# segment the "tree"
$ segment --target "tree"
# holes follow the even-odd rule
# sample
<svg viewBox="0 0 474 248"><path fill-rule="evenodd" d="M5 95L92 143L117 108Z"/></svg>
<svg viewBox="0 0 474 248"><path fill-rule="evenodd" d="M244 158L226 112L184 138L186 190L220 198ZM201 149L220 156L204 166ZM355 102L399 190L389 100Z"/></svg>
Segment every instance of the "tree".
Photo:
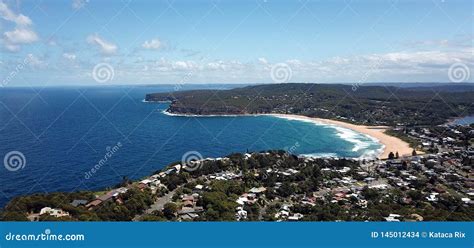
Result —
<svg viewBox="0 0 474 248"><path fill-rule="evenodd" d="M395 154L395 158L398 159L399 157L399 155L398 150Z"/></svg>
<svg viewBox="0 0 474 248"><path fill-rule="evenodd" d="M288 182L284 182L277 190L278 194L283 197L287 197L294 193L294 189L290 183Z"/></svg>
<svg viewBox="0 0 474 248"><path fill-rule="evenodd" d="M406 170L408 169L408 163L406 161L402 161L402 167L405 171Z"/></svg>
<svg viewBox="0 0 474 248"><path fill-rule="evenodd" d="M361 192L362 195L366 200L375 202L375 201L379 200L380 196L380 194L376 191L378 190L367 188L369 187L364 187L362 191Z"/></svg>
<svg viewBox="0 0 474 248"><path fill-rule="evenodd" d="M132 183L132 181L126 176L122 176L122 179L120 183L115 185L114 187L116 188L121 187L125 187Z"/></svg>
<svg viewBox="0 0 474 248"><path fill-rule="evenodd" d="M417 156L416 150L414 149L413 148L412 155L413 156Z"/></svg>
<svg viewBox="0 0 474 248"><path fill-rule="evenodd" d="M422 195L421 191L415 190L411 190L407 192L407 196L411 198L412 200L417 201L421 200L423 197L423 193Z"/></svg>
<svg viewBox="0 0 474 248"><path fill-rule="evenodd" d="M23 213L17 212L13 212L13 211L11 212L6 212L3 214L2 215L0 219L2 221L28 221L25 214Z"/></svg>
<svg viewBox="0 0 474 248"><path fill-rule="evenodd" d="M166 219L160 216L153 215L147 214L145 215L139 220L144 221L165 221Z"/></svg>
<svg viewBox="0 0 474 248"><path fill-rule="evenodd" d="M389 158L390 160L394 159L395 156L393 152L390 152L388 156L388 160Z"/></svg>
<svg viewBox="0 0 474 248"><path fill-rule="evenodd" d="M177 216L176 215L178 208L176 204L172 202L171 202L164 204L163 212L164 216L168 219L172 219Z"/></svg>
<svg viewBox="0 0 474 248"><path fill-rule="evenodd" d="M234 220L235 209L237 205L235 201L235 197L228 197L225 193L221 192L205 192L202 196L202 204L209 213L211 208L214 212L210 213L206 216L212 216L212 219L208 220Z"/></svg>

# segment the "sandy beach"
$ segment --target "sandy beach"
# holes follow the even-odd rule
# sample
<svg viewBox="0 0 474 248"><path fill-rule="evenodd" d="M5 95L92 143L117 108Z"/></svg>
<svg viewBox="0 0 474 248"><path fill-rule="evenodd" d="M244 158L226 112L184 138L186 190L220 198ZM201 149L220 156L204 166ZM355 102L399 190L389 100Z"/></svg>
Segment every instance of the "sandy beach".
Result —
<svg viewBox="0 0 474 248"><path fill-rule="evenodd" d="M408 143L398 138L389 135L383 132L389 128L385 126L369 126L357 125L341 121L332 120L330 119L314 118L303 116L298 115L276 114L271 114L274 116L285 118L289 117L293 119L308 120L316 122L314 123L319 123L339 126L345 128L350 129L354 131L368 135L378 140L384 147L383 152L377 157L380 159L387 159L390 152L398 152L400 156L411 155L413 150Z"/></svg>

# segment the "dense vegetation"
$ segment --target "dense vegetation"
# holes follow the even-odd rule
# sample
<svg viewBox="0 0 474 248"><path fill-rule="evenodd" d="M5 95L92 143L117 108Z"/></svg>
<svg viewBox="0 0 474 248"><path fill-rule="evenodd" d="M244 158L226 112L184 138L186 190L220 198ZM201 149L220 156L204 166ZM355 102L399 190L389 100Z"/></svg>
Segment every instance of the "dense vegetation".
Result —
<svg viewBox="0 0 474 248"><path fill-rule="evenodd" d="M398 124L413 125L427 125L440 124L451 118L474 113L474 91L472 87L464 87L462 91L435 90L437 88L402 88L383 86L363 86L290 83L292 84L278 84L250 86L228 90L199 90L165 93L147 94L146 101L172 101L168 111L173 113L192 114L246 114L269 113L288 113L325 118L344 118L355 123L394 125Z"/></svg>
<svg viewBox="0 0 474 248"><path fill-rule="evenodd" d="M300 213L304 215L303 221L334 221L338 220L351 221L382 221L391 213L396 213L407 217L414 216L422 216L425 221L469 221L474 219L474 208L464 205L457 194L444 193L439 196L440 200L436 202L427 202L425 198L434 187L440 187L442 181L437 178L424 178L420 170L419 179L413 185L414 189L406 189L391 188L384 190L378 190L365 187L361 190L361 196L369 202L366 208L356 207L357 198L350 198L345 202L331 202L330 194L323 199L319 199L314 206L301 204L302 197L311 195L315 192L329 188L338 188L339 186L333 183L346 175L358 180L364 180L359 174L360 166L358 161L342 159L337 160L325 159L315 159L310 161L288 154L282 151L272 151L268 154L254 153L248 160L240 153L228 155L229 161L216 160L204 161L200 170L185 173L175 174L173 180L166 182L179 181L187 181L178 190L175 195L190 194L197 183L209 186L200 199L198 205L204 207L205 211L196 221L234 220L236 204L235 200L243 193L254 187L262 186L266 188L265 196L252 205L245 205L244 209L248 212L248 220L253 221L263 220L270 221L275 221L275 214L284 204L290 204L290 211ZM217 181L207 182L201 179L197 182L189 182L191 178L200 178L204 175L224 172L227 171L242 171L242 176L239 180ZM298 173L284 177L275 173L265 173L270 167L274 170L297 169ZM147 216L144 220L157 218L158 221L164 214L168 220L177 220L177 216L156 211L152 216ZM323 168L339 169L344 167L351 168L350 172L344 175L337 172L322 172ZM387 170L399 175L404 168L399 169L392 167ZM179 201L179 197L174 198ZM410 202L405 201L410 198Z"/></svg>
<svg viewBox="0 0 474 248"><path fill-rule="evenodd" d="M195 221L228 221L235 220L236 200L243 194L256 187L266 187L265 191L254 204L244 206L249 221L265 220L270 221L276 220L275 214L285 205L289 205L291 213L300 213L304 215L303 221L329 221L342 220L349 221L358 220L381 221L391 213L396 213L409 218L414 215L419 216L428 221L470 221L474 219L474 208L462 203L460 195L438 176L426 177L421 168L411 170L418 178L408 187L390 187L386 189L375 189L365 186L355 189L360 186L343 187L359 195L334 202L334 193L340 191L342 179L349 177L362 182L366 176L361 175L365 170L361 169L359 161L344 159L307 159L289 154L284 151L270 151L260 153L244 154L236 153L219 160L204 160L199 170L169 174L161 180L166 187L175 191L171 201L164 204L164 208L147 214L142 213L149 207L160 192L153 195L149 189L140 189L131 184L128 191L120 195L120 200L107 201L96 208L88 209L83 206L74 207L70 203L75 199L91 200L101 193L84 192L39 194L19 197L12 200L0 215L2 221L27 220L27 215L38 211L44 207L61 208L71 215L60 219L49 216L41 216L40 220L121 221L129 221L141 214L141 221L175 221L179 218L178 213L181 207L180 195L193 193L197 184L206 186L200 193L196 205L204 208ZM404 164L401 168L389 166L384 174L374 174L377 180L387 177L388 173L400 177L401 171L406 171L408 166ZM211 180L209 176L232 172L239 177L232 180ZM436 188L444 188L446 192L439 194L437 202L427 202L426 197ZM316 195L320 195L314 205L303 204L302 199ZM366 207L359 207L358 202L364 198L368 203ZM285 175L281 174L289 169L294 171ZM338 171L344 168L351 168L343 173ZM425 158L422 162L430 167L428 162ZM162 171L171 167L174 163Z"/></svg>
<svg viewBox="0 0 474 248"><path fill-rule="evenodd" d="M65 220L72 221L76 220L83 221L129 221L142 212L153 202L152 195L148 190L142 191L132 187L129 191L121 195L121 202L111 201L103 203L100 207L90 210L83 206L74 206L70 204L73 200L78 199L90 201L95 199L95 193L91 192L54 193L42 194L38 194L16 197L8 203L0 214L0 220L5 221L28 221L27 215L31 213L37 213L44 207L58 208L68 212L70 216L58 218L47 215L40 216L40 221L46 221Z"/></svg>

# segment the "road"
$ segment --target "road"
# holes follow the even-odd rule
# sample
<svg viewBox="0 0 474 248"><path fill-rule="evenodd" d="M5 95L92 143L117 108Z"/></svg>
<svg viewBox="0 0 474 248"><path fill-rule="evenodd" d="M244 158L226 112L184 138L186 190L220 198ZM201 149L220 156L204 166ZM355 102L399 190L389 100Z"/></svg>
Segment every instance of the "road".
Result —
<svg viewBox="0 0 474 248"><path fill-rule="evenodd" d="M139 221L140 218L145 214L151 214L153 211L158 210L162 210L165 204L171 201L172 198L176 191L176 189L172 191L171 191L163 196L156 199L154 203L146 210L144 214L138 215L133 218L133 221Z"/></svg>

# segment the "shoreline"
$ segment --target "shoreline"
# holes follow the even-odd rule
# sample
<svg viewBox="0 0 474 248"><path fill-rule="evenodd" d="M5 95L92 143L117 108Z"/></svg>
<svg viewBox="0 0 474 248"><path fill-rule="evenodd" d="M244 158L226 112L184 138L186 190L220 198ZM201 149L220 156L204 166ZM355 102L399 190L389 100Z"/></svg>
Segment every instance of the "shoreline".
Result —
<svg viewBox="0 0 474 248"><path fill-rule="evenodd" d="M354 131L360 133L367 135L377 140L381 144L383 145L383 150L377 157L380 159L387 159L390 152L394 153L398 152L400 157L405 156L411 156L413 150L408 143L396 137L386 134L385 131L390 128L387 126L372 126L358 125L346 122L329 119L318 118L314 117L308 117L299 115L287 114L270 114L277 117L285 118L289 117L296 120L302 120L311 121L317 124L333 125L349 129Z"/></svg>
<svg viewBox="0 0 474 248"><path fill-rule="evenodd" d="M398 152L400 157L405 156L411 156L413 150L408 143L396 137L386 134L385 131L391 127L385 126L372 126L358 125L346 122L336 120L319 118L292 114L254 114L220 115L202 115L180 114L171 113L164 109L163 113L171 116L194 117L226 117L249 116L272 116L281 118L312 122L316 124L331 125L348 129L368 136L374 139L382 145L382 151L377 156L378 159L387 159L390 152L394 153Z"/></svg>

